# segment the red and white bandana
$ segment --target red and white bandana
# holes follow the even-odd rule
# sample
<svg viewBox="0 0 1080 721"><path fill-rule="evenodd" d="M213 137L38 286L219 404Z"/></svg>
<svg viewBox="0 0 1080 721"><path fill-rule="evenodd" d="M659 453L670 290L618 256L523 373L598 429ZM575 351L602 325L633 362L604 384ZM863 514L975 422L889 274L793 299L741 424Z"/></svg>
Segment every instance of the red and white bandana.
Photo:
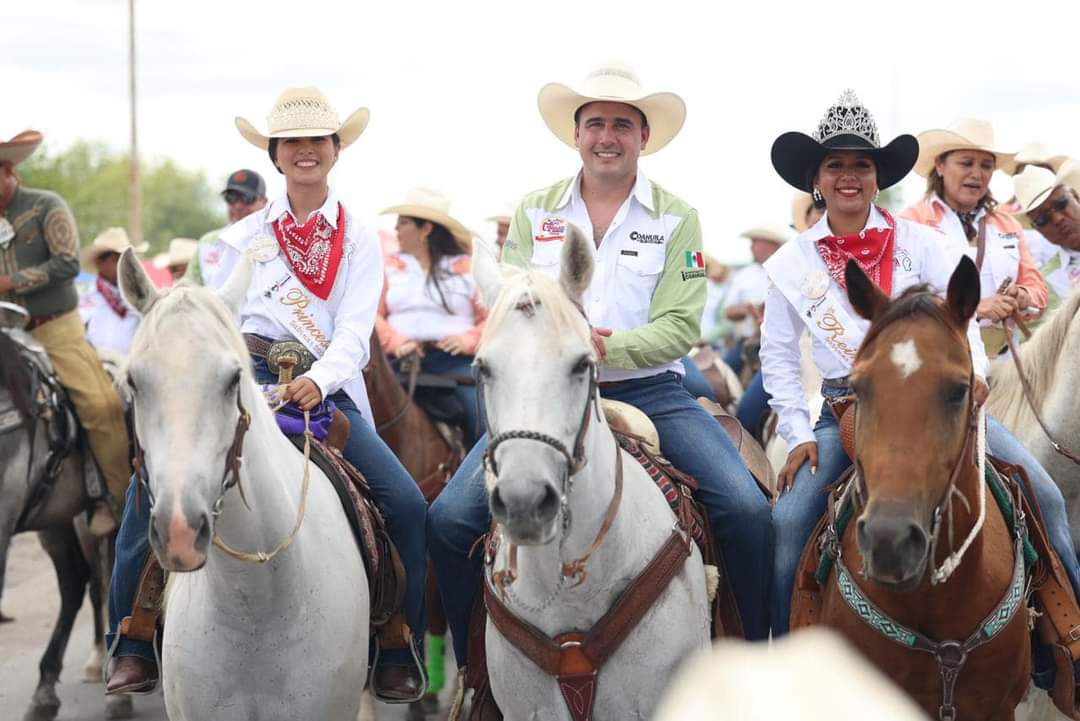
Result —
<svg viewBox="0 0 1080 721"><path fill-rule="evenodd" d="M859 233L842 236L827 236L818 240L816 244L820 256L825 263L832 278L836 280L840 287L846 290L844 271L848 259L854 260L864 272L887 296L891 296L893 269L893 258L895 250L895 221L887 211L879 207L878 210L884 218L888 227L884 229L870 229Z"/></svg>
<svg viewBox="0 0 1080 721"><path fill-rule="evenodd" d="M345 214L343 206L338 202L337 228L332 227L321 212L317 213L302 226L298 226L290 213L286 213L273 223L276 238L290 266L302 284L321 299L326 301L332 289L343 253L343 240L345 233Z"/></svg>
<svg viewBox="0 0 1080 721"><path fill-rule="evenodd" d="M106 281L99 275L96 279L95 287L110 308L121 319L125 318L128 312L128 308L122 299L119 290Z"/></svg>

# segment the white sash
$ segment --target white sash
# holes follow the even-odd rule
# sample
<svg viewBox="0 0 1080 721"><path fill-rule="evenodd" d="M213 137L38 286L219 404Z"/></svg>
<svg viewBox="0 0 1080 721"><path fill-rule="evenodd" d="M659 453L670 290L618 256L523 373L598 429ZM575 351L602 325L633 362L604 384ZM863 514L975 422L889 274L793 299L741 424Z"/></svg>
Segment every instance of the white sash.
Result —
<svg viewBox="0 0 1080 721"><path fill-rule="evenodd" d="M869 323L852 315L838 296L839 287L832 279L812 244L807 248L804 242L796 241L805 263L788 263L779 267L766 263L766 267L774 284L798 312L809 332L820 341L849 369L852 365Z"/></svg>
<svg viewBox="0 0 1080 721"><path fill-rule="evenodd" d="M279 253L270 260L263 262L257 260L253 287L261 288L260 297L270 314L280 323L317 358L321 358L329 347L334 327L333 319L325 303L305 287L286 264L283 256ZM344 384L343 389L353 401L365 419L375 427L363 378L358 366L358 375Z"/></svg>

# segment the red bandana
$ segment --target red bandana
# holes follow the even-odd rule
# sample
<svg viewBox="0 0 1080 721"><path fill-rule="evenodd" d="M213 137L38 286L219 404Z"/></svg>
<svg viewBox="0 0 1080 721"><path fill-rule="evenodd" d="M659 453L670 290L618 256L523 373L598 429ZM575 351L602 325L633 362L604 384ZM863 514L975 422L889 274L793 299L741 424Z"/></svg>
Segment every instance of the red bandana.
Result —
<svg viewBox="0 0 1080 721"><path fill-rule="evenodd" d="M818 251L830 274L842 288L846 290L844 271L848 259L854 260L864 272L887 296L891 296L893 267L893 259L895 248L895 221L887 211L879 207L878 211L882 214L888 226L886 229L872 229L845 236L826 236L816 242Z"/></svg>
<svg viewBox="0 0 1080 721"><path fill-rule="evenodd" d="M113 312L122 319L126 317L128 310L120 295L119 290L110 284L99 275L96 279L96 289L104 299Z"/></svg>
<svg viewBox="0 0 1080 721"><path fill-rule="evenodd" d="M333 286L343 252L343 240L345 232L345 213L342 205L338 203L337 229L333 228L321 213L317 213L302 226L298 226L290 213L286 213L278 220L274 221L273 226L278 242L290 266L302 284L322 300L327 300Z"/></svg>

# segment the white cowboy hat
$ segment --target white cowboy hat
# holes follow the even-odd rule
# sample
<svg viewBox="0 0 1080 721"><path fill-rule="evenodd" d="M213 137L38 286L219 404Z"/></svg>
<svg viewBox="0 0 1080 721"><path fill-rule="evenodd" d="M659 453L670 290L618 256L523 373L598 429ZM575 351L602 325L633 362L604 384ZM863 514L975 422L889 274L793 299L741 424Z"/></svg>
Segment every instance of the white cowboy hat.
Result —
<svg viewBox="0 0 1080 721"><path fill-rule="evenodd" d="M947 152L966 149L977 150L990 153L995 156L997 163L996 168L1010 174L1015 167L1015 153L1003 151L995 145L993 128L990 123L978 119L966 118L954 122L948 129L932 129L919 134L917 138L919 145L919 155L913 170L922 177L927 177L934 166L937 158Z"/></svg>
<svg viewBox="0 0 1080 721"><path fill-rule="evenodd" d="M325 95L315 87L286 88L279 96L267 117L268 135L261 134L251 122L241 117L235 117L235 123L241 135L252 144L264 150L268 149L270 138L317 137L337 134L340 140L340 149L346 148L358 138L368 125L370 114L368 108L360 108L352 113L343 123L339 122L337 113Z"/></svg>
<svg viewBox="0 0 1080 721"><path fill-rule="evenodd" d="M801 233L807 230L809 226L806 221L806 217L813 204L813 199L810 194L798 190L793 197L791 208L792 218L792 227L797 233Z"/></svg>
<svg viewBox="0 0 1080 721"><path fill-rule="evenodd" d="M594 69L586 75L579 90L557 83L549 83L542 87L538 96L539 109L543 120L556 137L567 145L576 148L574 114L585 104L598 101L623 103L635 107L645 115L650 129L650 137L641 155L653 153L664 147L678 134L685 120L686 106L681 97L670 92L645 93L635 72L625 64L611 63Z"/></svg>
<svg viewBox="0 0 1080 721"><path fill-rule="evenodd" d="M32 130L25 130L5 142L0 142L0 162L9 162L14 166L22 162L34 152L43 140L43 136L40 132Z"/></svg>
<svg viewBox="0 0 1080 721"><path fill-rule="evenodd" d="M1067 159L1056 173L1037 165L1027 165L1024 170L1013 178L1015 198L1020 209L1012 214L1026 229L1032 227L1027 214L1033 211L1046 201L1057 187L1064 185L1080 193L1080 163Z"/></svg>
<svg viewBox="0 0 1080 721"><path fill-rule="evenodd" d="M183 238L175 238L170 240L165 260L164 266L169 267L189 264L194 257L198 247L198 241L193 239Z"/></svg>
<svg viewBox="0 0 1080 721"><path fill-rule="evenodd" d="M1065 155L1052 153L1048 146L1040 142L1032 142L1023 146L1016 154L1014 158L1015 165L1023 165L1034 164L1049 165L1055 174L1061 167L1069 158Z"/></svg>
<svg viewBox="0 0 1080 721"><path fill-rule="evenodd" d="M422 219L441 225L449 231L466 252L471 252L472 242L472 232L456 219L449 215L450 201L448 197L436 191L424 188L414 188L408 192L404 201L400 204L389 207L381 211L379 215L386 215L391 214Z"/></svg>
<svg viewBox="0 0 1080 721"><path fill-rule="evenodd" d="M107 253L121 254L125 249L132 247L136 252L141 254L146 252L149 245L145 242L138 246L132 246L127 231L121 227L110 227L98 234L89 246L83 249L81 253L81 261L84 266L91 267L98 258Z"/></svg>
<svg viewBox="0 0 1080 721"><path fill-rule="evenodd" d="M747 238L752 240L756 239L770 241L778 245L782 245L788 241L788 235L781 229L776 227L764 226L758 226L742 232L739 237Z"/></svg>

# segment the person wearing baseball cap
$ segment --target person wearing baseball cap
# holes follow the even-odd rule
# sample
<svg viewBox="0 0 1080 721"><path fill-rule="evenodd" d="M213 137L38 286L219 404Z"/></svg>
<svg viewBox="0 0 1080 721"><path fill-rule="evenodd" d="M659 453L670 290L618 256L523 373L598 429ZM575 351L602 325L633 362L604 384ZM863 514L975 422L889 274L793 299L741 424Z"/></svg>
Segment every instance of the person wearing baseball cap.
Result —
<svg viewBox="0 0 1080 721"><path fill-rule="evenodd" d="M253 170L241 169L231 173L221 194L227 206L229 225L237 222L263 207L267 204L265 180ZM198 247L183 276L186 280L200 285L210 284L221 263L222 253L219 237L228 225L208 232L199 239Z"/></svg>
<svg viewBox="0 0 1080 721"><path fill-rule="evenodd" d="M646 92L633 68L612 62L591 70L577 88L550 82L538 92L539 114L556 138L576 152L580 166L574 175L526 196L517 206L501 256L501 264L558 275L562 250L570 223L578 226L595 247L595 271L582 302L590 324L603 396L631 403L651 417L661 438L665 456L701 483L697 496L707 507L715 528L723 528L718 540L748 639L768 638L768 592L773 540L769 505L727 435L684 388L682 359L699 338L707 282L698 212L688 203L649 179L639 167L639 158L660 151L675 139L686 118L685 102L673 92ZM480 576L480 562L468 553L475 540L488 531L490 521L481 462L486 436L479 441L429 511L429 545L460 665L465 663L469 616Z"/></svg>

